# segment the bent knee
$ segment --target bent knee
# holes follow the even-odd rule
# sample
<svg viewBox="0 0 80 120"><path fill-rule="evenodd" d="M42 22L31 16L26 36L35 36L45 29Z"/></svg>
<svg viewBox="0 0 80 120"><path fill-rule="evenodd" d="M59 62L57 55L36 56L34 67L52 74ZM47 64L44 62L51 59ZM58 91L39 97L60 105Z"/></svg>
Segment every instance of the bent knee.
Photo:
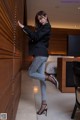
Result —
<svg viewBox="0 0 80 120"><path fill-rule="evenodd" d="M28 71L28 74L31 78L33 75L31 74L34 74L30 71Z"/></svg>

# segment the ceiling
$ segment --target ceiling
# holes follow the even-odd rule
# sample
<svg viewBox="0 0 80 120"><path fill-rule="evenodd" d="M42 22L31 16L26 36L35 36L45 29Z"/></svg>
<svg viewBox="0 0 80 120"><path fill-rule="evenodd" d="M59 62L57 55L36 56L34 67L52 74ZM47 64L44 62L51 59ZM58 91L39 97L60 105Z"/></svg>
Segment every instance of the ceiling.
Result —
<svg viewBox="0 0 80 120"><path fill-rule="evenodd" d="M80 29L80 0L27 0L27 21L28 25L30 25L34 26L34 19L35 15L39 10L43 10L47 13L52 27L57 28L67 28L76 29Z"/></svg>

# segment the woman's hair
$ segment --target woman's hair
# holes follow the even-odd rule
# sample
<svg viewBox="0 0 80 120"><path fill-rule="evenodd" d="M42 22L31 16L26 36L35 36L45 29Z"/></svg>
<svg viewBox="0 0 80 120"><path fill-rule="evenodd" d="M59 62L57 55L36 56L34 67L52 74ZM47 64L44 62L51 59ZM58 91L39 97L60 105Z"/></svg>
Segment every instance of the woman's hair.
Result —
<svg viewBox="0 0 80 120"><path fill-rule="evenodd" d="M47 15L44 11L40 11L36 14L35 19L35 27L37 28L41 26L41 24L38 19L38 16L46 16ZM49 21L47 16L47 18L48 23Z"/></svg>

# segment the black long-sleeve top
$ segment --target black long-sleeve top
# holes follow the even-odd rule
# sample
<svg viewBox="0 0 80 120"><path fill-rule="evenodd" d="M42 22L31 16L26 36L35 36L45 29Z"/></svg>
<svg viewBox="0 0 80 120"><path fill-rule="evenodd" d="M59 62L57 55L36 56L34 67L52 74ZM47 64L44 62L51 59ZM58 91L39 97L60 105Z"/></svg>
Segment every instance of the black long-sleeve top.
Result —
<svg viewBox="0 0 80 120"><path fill-rule="evenodd" d="M27 34L29 37L29 51L30 55L37 56L48 56L48 48L50 35L51 31L51 27L49 23L45 23L47 24L43 25L35 31L34 32L30 30L27 26L24 26L23 30L26 34L27 32Z"/></svg>

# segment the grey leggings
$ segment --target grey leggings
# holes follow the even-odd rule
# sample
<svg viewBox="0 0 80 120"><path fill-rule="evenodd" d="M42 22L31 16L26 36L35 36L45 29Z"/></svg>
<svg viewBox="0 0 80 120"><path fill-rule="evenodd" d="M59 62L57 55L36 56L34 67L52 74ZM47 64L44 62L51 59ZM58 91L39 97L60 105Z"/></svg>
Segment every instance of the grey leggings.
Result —
<svg viewBox="0 0 80 120"><path fill-rule="evenodd" d="M30 67L29 68L28 72L30 77L40 80L41 92L41 94L42 100L46 100L46 87L45 74L45 68L46 62L48 57L38 56L36 57L35 57Z"/></svg>

